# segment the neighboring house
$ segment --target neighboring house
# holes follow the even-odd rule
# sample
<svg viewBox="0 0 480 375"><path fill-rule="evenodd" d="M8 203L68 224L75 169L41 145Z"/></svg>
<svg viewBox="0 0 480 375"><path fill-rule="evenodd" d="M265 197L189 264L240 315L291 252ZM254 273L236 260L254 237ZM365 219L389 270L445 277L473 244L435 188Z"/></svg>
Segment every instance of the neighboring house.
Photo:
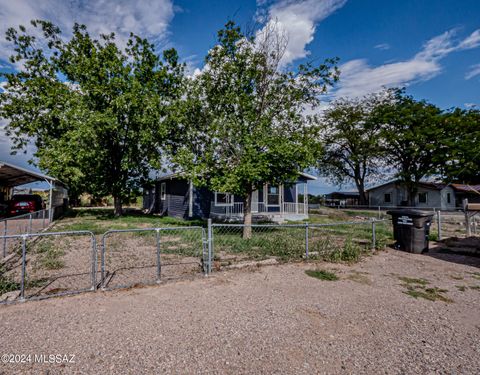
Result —
<svg viewBox="0 0 480 375"><path fill-rule="evenodd" d="M464 199L467 199L469 203L480 203L480 185L476 185L454 184L449 185L455 190L456 198L456 203L457 207L463 207L462 203Z"/></svg>
<svg viewBox="0 0 480 375"><path fill-rule="evenodd" d="M167 175L157 179L153 187L149 189L144 189L143 207L151 212L163 215L184 218L215 218L227 220L240 220L243 216L243 198L224 192L214 192L204 188L196 187L179 173ZM295 220L303 220L308 218L308 194L307 181L316 179L316 177L301 172L296 182L282 184L278 186L265 184L262 188L253 193L252 202L252 209L253 219L257 221L262 220L276 221Z"/></svg>
<svg viewBox="0 0 480 375"><path fill-rule="evenodd" d="M456 193L454 188L450 185L442 183L428 182L421 182L418 187L418 191L415 197L415 207L436 208L443 210L452 210L456 208ZM367 191L369 198L369 206L376 206L393 207L402 206L408 206L408 195L407 190L404 184L397 179L369 189Z"/></svg>
<svg viewBox="0 0 480 375"><path fill-rule="evenodd" d="M360 197L359 192L333 192L325 195L325 204L328 206L348 206L359 205Z"/></svg>

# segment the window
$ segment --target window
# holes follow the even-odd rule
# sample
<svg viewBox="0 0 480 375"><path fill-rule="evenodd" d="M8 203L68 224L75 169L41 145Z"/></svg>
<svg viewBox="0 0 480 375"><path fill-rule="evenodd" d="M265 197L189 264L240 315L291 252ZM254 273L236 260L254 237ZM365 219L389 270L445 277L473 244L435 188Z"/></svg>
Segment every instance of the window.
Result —
<svg viewBox="0 0 480 375"><path fill-rule="evenodd" d="M166 199L166 183L164 182L163 181L160 185L160 197L162 201Z"/></svg>
<svg viewBox="0 0 480 375"><path fill-rule="evenodd" d="M232 195L227 193L217 192L215 192L215 206L233 206L234 200Z"/></svg>
<svg viewBox="0 0 480 375"><path fill-rule="evenodd" d="M451 194L449 193L447 193L447 203L450 204L451 202Z"/></svg>
<svg viewBox="0 0 480 375"><path fill-rule="evenodd" d="M268 185L267 190L267 205L270 206L279 206L280 202L279 189L277 186L272 186Z"/></svg>
<svg viewBox="0 0 480 375"><path fill-rule="evenodd" d="M418 195L419 201L419 203L423 203L426 204L428 199L427 200L428 193L424 192L423 193L419 193Z"/></svg>
<svg viewBox="0 0 480 375"><path fill-rule="evenodd" d="M391 203L391 193L387 193L385 194L384 195L384 203Z"/></svg>

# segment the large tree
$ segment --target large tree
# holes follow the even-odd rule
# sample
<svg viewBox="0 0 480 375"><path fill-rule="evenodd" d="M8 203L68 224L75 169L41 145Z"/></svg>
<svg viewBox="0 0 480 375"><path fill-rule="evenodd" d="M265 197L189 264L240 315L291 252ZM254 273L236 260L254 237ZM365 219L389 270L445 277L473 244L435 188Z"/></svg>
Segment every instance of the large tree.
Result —
<svg viewBox="0 0 480 375"><path fill-rule="evenodd" d="M440 140L445 138L446 129L442 122L442 111L434 105L422 100L418 101L406 94L403 89L390 89L392 99L375 108L372 121L376 122L381 128L381 143L384 153L384 158L388 165L395 169L397 177L404 183L407 189L409 205L414 206L419 184L422 178L435 174L438 170L438 162L437 155L445 151L440 146Z"/></svg>
<svg viewBox="0 0 480 375"><path fill-rule="evenodd" d="M381 160L382 150L380 146L380 126L371 119L371 114L374 108L379 105L387 98L383 95L369 95L362 98L348 99L344 98L336 100L324 113L322 120L321 142L325 145L325 152L318 163L319 172L328 177L335 183L342 184L348 182L354 182L360 196L360 204L364 205L368 204L365 188L366 182L373 177L378 177L385 168L381 168Z"/></svg>
<svg viewBox="0 0 480 375"><path fill-rule="evenodd" d="M467 110L455 108L444 113L442 117L442 125L446 130L445 137L439 140L439 146L444 152L436 154L436 160L439 165L439 171L448 182L457 182L469 184L480 184L480 110L475 108Z"/></svg>
<svg viewBox="0 0 480 375"><path fill-rule="evenodd" d="M216 191L228 192L243 197L244 237L250 238L252 217L251 211L252 193L266 183L279 184L288 181L295 181L302 170L313 165L319 154L319 147L315 140L318 130L314 125L314 117L306 111L319 105L319 96L337 79L338 73L335 67L336 60L330 59L315 67L309 64L299 66L296 71L282 70L280 66L287 40L273 23L253 36L246 35L232 22L228 22L223 30L218 32L218 43L207 55L205 69L193 80L186 103L188 110L183 111L185 124L188 130L183 140L185 146L177 150L176 161L195 183L207 186Z"/></svg>
<svg viewBox="0 0 480 375"><path fill-rule="evenodd" d="M9 28L7 38L15 48L10 61L20 68L12 73L1 73L6 80L5 90L0 97L0 116L10 121L7 130L18 150L24 148L33 140L37 150L35 154L40 167L67 183L75 192L86 191L98 196L110 194L114 197L116 216L122 213L122 200L147 179L150 166L158 167L161 159L160 152L176 129L169 108L181 97L183 90L183 65L179 64L176 51L172 49L164 52L162 59L157 55L153 45L146 40L132 34L124 49L116 43L114 34L102 35L97 39L88 34L86 26L75 24L71 38L64 38L57 27L47 21L31 21L32 25L38 32L29 35L25 27Z"/></svg>

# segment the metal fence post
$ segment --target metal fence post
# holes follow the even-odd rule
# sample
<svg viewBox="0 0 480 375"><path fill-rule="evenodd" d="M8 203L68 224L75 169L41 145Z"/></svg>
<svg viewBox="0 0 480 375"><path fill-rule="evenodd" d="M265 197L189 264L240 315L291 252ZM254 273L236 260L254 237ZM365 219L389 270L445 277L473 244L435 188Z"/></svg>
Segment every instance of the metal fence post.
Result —
<svg viewBox="0 0 480 375"><path fill-rule="evenodd" d="M101 257L101 288L104 289L105 287L105 262L106 242L106 232L102 237Z"/></svg>
<svg viewBox="0 0 480 375"><path fill-rule="evenodd" d="M159 228L156 228L156 232L155 236L156 240L156 246L157 274L157 283L159 283L161 279L161 267L160 248L160 232Z"/></svg>
<svg viewBox="0 0 480 375"><path fill-rule="evenodd" d="M24 300L26 283L25 284L26 272L26 240L27 238L24 234L22 237L22 259L21 280L21 289L20 296L21 300Z"/></svg>
<svg viewBox="0 0 480 375"><path fill-rule="evenodd" d="M437 213L437 223L438 237L438 241L441 241L442 239L442 232L441 215L441 211L439 210L435 213Z"/></svg>
<svg viewBox="0 0 480 375"><path fill-rule="evenodd" d="M42 227L44 230L45 226L45 210L42 210Z"/></svg>
<svg viewBox="0 0 480 375"><path fill-rule="evenodd" d="M5 236L3 239L3 257L6 257L6 251L7 239ZM7 221L9 220L4 220L4 236L8 235L7 234Z"/></svg>
<svg viewBox="0 0 480 375"><path fill-rule="evenodd" d="M375 250L376 248L376 222L374 218L372 221L372 250Z"/></svg>
<svg viewBox="0 0 480 375"><path fill-rule="evenodd" d="M381 217L381 208L382 207L378 206L378 218L380 221Z"/></svg>
<svg viewBox="0 0 480 375"><path fill-rule="evenodd" d="M29 225L27 233L30 234L32 231L32 223L33 217L31 213L29 216Z"/></svg>
<svg viewBox="0 0 480 375"><path fill-rule="evenodd" d="M308 222L306 223L305 224L305 255L306 259L308 259L309 253L309 226Z"/></svg>
<svg viewBox="0 0 480 375"><path fill-rule="evenodd" d="M207 240L208 244L208 259L207 270L207 274L211 274L212 264L212 251L213 243L212 245L213 238L212 223L212 219L208 219L207 226L208 224L207 236L208 236Z"/></svg>
<svg viewBox="0 0 480 375"><path fill-rule="evenodd" d="M94 234L92 234L92 290L96 291L97 289L97 283L96 279L97 269L97 252L96 239Z"/></svg>

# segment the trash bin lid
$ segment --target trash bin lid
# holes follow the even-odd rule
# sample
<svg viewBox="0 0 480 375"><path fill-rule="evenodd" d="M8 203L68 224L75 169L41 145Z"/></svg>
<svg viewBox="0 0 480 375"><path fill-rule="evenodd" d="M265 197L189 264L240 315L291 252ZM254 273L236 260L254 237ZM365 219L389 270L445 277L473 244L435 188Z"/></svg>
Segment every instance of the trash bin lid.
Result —
<svg viewBox="0 0 480 375"><path fill-rule="evenodd" d="M387 211L387 214L392 215L398 216L401 215L419 217L425 217L432 216L435 214L432 212L419 210L417 209L393 209L395 210L391 210Z"/></svg>

